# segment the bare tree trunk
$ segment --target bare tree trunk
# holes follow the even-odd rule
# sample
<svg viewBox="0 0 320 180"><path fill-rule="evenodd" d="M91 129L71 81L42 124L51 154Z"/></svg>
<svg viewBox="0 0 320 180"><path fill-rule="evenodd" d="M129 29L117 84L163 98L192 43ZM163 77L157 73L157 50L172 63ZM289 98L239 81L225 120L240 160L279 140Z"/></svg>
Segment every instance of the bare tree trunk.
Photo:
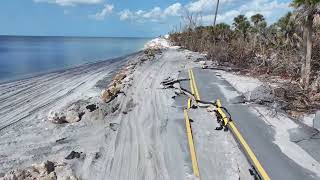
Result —
<svg viewBox="0 0 320 180"><path fill-rule="evenodd" d="M305 83L305 68L306 62L307 46L307 25L305 24L303 28L303 57L302 61L301 74L301 83L304 87Z"/></svg>
<svg viewBox="0 0 320 180"><path fill-rule="evenodd" d="M306 57L305 66L305 89L308 89L310 82L311 63L312 47L312 30L313 20L312 15L310 16L309 14L307 21L307 29L306 27L307 33L306 31L307 35Z"/></svg>

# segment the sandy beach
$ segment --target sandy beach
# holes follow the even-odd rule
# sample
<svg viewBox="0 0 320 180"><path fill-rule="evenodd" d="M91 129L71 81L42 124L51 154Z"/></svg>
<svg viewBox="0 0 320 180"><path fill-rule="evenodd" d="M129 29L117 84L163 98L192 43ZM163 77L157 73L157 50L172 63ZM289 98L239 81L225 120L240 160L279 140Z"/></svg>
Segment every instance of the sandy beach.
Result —
<svg viewBox="0 0 320 180"><path fill-rule="evenodd" d="M145 48L159 46L163 49L151 56L141 52L111 61L99 62L18 81L11 82L0 85L0 99L1 103L0 114L0 132L1 136L0 145L0 175L9 177L22 171L47 161L55 163L55 167L64 167L55 171L58 179L65 178L94 179L180 179L191 178L191 169L185 134L185 127L182 112L184 102L177 105L173 98L176 93L172 90L162 89L161 82L168 77L177 78L180 70L185 69L188 63L198 58L189 51L168 48L168 42L163 40L148 43ZM114 77L121 71L126 73L126 77L122 81L121 91L107 103L103 101L101 91L111 85ZM61 111L67 113L75 106L83 110L83 114L73 122L52 122ZM65 159L72 151L81 154L78 158ZM92 111L88 109L89 104L98 107ZM46 173L50 176L50 172Z"/></svg>
<svg viewBox="0 0 320 180"><path fill-rule="evenodd" d="M102 89L112 78L117 71L126 64L133 60L137 59L142 53L138 53L133 55L108 61L85 65L78 67L39 76L32 78L6 83L0 85L1 97L0 119L1 123L1 150L0 167L2 173L10 170L14 168L25 168L32 164L50 159L52 160L63 157L68 152L78 148L83 143L90 148L91 144L103 137L103 134L89 138L88 134L104 129L103 116L99 119L98 115L92 114L92 120L82 121L76 124L54 124L48 120L47 115L51 110L60 109L71 103L81 101L85 104L98 103L100 94ZM65 138L65 141L57 143L57 140Z"/></svg>

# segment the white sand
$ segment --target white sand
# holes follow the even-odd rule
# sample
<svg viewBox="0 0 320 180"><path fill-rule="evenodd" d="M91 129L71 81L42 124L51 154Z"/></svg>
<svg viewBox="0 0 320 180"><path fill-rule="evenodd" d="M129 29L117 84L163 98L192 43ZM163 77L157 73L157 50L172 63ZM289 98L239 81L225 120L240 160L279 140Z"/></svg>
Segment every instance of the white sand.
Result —
<svg viewBox="0 0 320 180"><path fill-rule="evenodd" d="M0 85L0 174L16 168L25 168L34 163L40 163L48 160L69 163L76 176L82 179L138 180L145 179L195 179L192 175L190 158L185 129L184 119L181 107L177 107L172 97L175 92L171 89L161 89L161 81L168 77L177 77L180 70L184 70L197 58L190 58L194 53L184 50L179 51L171 47L166 39L156 39L145 46L166 48L161 55L157 55L154 60L138 65L134 71L130 86L126 86L123 90L125 94L121 94L109 104L103 104L99 98L101 90L94 86L98 83L107 85L111 77L119 67L127 62L138 62L142 53L132 56L127 59L110 64L106 62L91 65L87 65L57 73L53 73L25 80ZM229 136L225 139L221 133L219 139L213 138L197 142L213 150L208 154L200 154L204 158L209 156L220 161L210 162L216 167L230 168L230 170L217 176L226 179L237 179L248 173L247 169L241 169L246 166L239 150L234 142L224 142L231 140ZM71 124L56 125L48 121L46 116L51 109L58 110L70 103L79 100L99 104L101 110L85 114L81 121ZM225 161L218 150L210 145L225 147L225 151L231 150L231 160L226 164L220 164ZM85 153L84 157L80 159L68 160L63 160L72 150ZM212 169L208 167L206 174L219 174L222 169ZM200 123L197 128L204 130L209 127L202 127Z"/></svg>

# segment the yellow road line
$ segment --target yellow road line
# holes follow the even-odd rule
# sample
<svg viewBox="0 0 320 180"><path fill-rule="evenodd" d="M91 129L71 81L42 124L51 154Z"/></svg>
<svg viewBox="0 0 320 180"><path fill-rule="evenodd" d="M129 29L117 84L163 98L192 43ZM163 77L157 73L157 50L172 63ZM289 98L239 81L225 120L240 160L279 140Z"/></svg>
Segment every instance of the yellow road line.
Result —
<svg viewBox="0 0 320 180"><path fill-rule="evenodd" d="M192 71L188 70L189 78L190 80L189 81L192 95L194 95L193 82L192 84L191 72ZM192 108L191 107L191 98L189 98L188 101L188 109Z"/></svg>
<svg viewBox="0 0 320 180"><path fill-rule="evenodd" d="M193 141L192 133L191 131L190 120L186 109L185 108L184 113L186 125L187 134L189 145L189 146L191 157L193 171L195 176L197 177L201 176L200 175L197 161L195 149Z"/></svg>
<svg viewBox="0 0 320 180"><path fill-rule="evenodd" d="M188 101L188 109L192 108L191 107L191 98L189 98Z"/></svg>
<svg viewBox="0 0 320 180"><path fill-rule="evenodd" d="M219 100L217 100L217 104L218 108L217 109L221 116L225 124L227 124L232 131L235 136L242 146L246 152L250 159L254 165L259 174L261 175L264 180L270 180L270 178L262 166L253 152L243 137L239 131L236 127L233 121L229 121L227 117L223 111L220 107L222 107L221 105L221 101Z"/></svg>
<svg viewBox="0 0 320 180"><path fill-rule="evenodd" d="M193 172L196 177L198 177L200 176L198 164L196 156L195 148L193 140L192 130L191 129L190 120L186 108L184 111L185 120L186 124L187 134L189 145L190 152L192 164ZM189 69L188 71L190 82L189 80L192 95L197 96L194 94L198 92L196 88L196 86L193 79L192 70ZM191 98L189 98L188 101L188 109L192 108L191 107Z"/></svg>
<svg viewBox="0 0 320 180"><path fill-rule="evenodd" d="M198 90L194 76L194 74L191 68L190 70L191 78L193 83L193 87L195 92L196 100L200 100L200 96Z"/></svg>
<svg viewBox="0 0 320 180"><path fill-rule="evenodd" d="M188 71L190 81L189 81L192 95L195 95L195 93L193 85L193 80L190 68Z"/></svg>

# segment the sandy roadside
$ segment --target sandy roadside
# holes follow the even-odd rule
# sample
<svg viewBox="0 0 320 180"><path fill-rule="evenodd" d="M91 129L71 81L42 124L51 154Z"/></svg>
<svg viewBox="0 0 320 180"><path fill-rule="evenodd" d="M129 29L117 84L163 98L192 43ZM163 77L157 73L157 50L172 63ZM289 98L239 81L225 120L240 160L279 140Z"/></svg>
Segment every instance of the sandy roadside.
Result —
<svg viewBox="0 0 320 180"><path fill-rule="evenodd" d="M165 39L155 39L145 46L156 50L136 54L114 63L98 64L56 74L52 74L11 84L0 85L0 101L6 104L1 104L0 117L1 124L0 155L0 176L6 175L5 179L13 179L18 176L54 179L137 179L194 179L192 171L183 115L186 97L177 96L175 89L164 89L160 82L169 77L174 79L178 78L180 72L197 65L193 62L203 55L174 47L171 47ZM201 163L205 176L226 179L248 178L248 166L245 160L233 139L214 132L210 133L208 123L215 122L209 114L198 116L205 113L201 110L191 113L196 116L202 117L204 124L196 124L198 146L207 148L198 150L206 152L199 157L204 161L210 156L210 162ZM229 168L227 172L221 172L221 167ZM229 158L233 159L222 166ZM224 152L229 156L220 156Z"/></svg>

